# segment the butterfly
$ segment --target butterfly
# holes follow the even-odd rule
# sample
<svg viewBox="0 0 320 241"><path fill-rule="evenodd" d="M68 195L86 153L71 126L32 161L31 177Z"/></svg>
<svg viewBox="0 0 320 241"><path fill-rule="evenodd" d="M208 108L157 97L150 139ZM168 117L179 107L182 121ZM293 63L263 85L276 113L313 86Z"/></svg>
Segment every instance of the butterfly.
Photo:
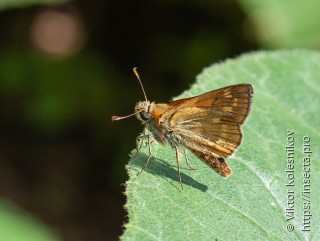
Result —
<svg viewBox="0 0 320 241"><path fill-rule="evenodd" d="M240 145L243 137L241 129L241 126L245 121L250 112L252 102L253 90L251 84L238 84L225 87L196 96L172 101L168 103L157 103L148 101L139 75L135 67L133 71L137 78L140 84L146 101L141 101L136 104L134 113L130 115L121 117L117 116L112 116L112 121L120 120L135 115L145 126L143 133L137 137L137 143L141 143L141 139L148 139L149 155L146 163L144 167L141 171L146 167L152 155L150 144L154 139L161 144L168 144L175 150L178 167L178 176L182 190L183 189L180 172L180 154L179 149L184 146L184 153L185 159L189 167L193 169L189 164L186 152L187 148L197 157L225 178L232 174L232 170L225 159L233 154ZM137 152L142 146L137 147Z"/></svg>

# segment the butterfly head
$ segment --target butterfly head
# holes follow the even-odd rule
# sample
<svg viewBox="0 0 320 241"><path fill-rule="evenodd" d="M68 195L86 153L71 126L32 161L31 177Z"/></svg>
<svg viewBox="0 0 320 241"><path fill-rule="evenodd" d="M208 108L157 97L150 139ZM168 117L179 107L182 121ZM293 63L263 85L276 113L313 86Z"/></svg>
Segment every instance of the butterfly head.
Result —
<svg viewBox="0 0 320 241"><path fill-rule="evenodd" d="M137 119L139 119L143 124L148 122L151 117L150 114L149 110L150 106L150 102L148 101L141 101L137 103L135 107L135 111Z"/></svg>

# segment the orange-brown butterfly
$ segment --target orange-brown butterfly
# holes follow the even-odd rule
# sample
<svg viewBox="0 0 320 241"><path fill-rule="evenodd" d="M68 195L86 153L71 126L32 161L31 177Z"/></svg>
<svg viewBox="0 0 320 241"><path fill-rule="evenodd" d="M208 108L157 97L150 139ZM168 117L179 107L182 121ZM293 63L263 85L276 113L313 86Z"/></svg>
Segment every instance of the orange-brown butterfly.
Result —
<svg viewBox="0 0 320 241"><path fill-rule="evenodd" d="M181 186L183 190L180 173L179 154L179 148L184 146L184 153L185 159L189 167L193 169L189 164L186 153L187 148L200 159L224 177L228 177L232 171L224 158L228 157L234 153L241 143L242 139L242 133L240 128L249 114L252 101L253 89L250 84L239 84L225 87L202 94L194 97L176 100L166 104L162 103L158 104L148 101L140 77L135 68L132 70L138 79L145 97L145 101L138 102L135 107L135 112L130 115L121 117L117 116L112 116L112 121L119 120L135 115L145 126L144 133L137 137L137 143L143 139L147 139L149 147L149 157L141 173L147 165L152 155L150 145L152 139L162 144L168 143L175 149L178 168L178 175ZM142 147L137 145L137 152Z"/></svg>

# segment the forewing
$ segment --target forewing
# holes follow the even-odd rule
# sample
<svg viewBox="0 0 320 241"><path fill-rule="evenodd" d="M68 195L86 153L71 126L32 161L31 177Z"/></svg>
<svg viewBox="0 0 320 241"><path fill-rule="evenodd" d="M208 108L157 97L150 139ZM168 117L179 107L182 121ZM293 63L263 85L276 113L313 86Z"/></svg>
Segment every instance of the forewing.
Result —
<svg viewBox="0 0 320 241"><path fill-rule="evenodd" d="M167 118L172 115L187 107L198 107L213 108L216 112L220 111L226 113L225 120L241 124L244 122L250 111L251 104L251 100L253 92L252 86L249 84L239 84L222 88L205 93L201 95L189 98L173 101L168 104L173 107L166 114Z"/></svg>
<svg viewBox="0 0 320 241"><path fill-rule="evenodd" d="M241 143L242 137L240 126L245 120L250 110L252 94L253 94L251 85L247 84L241 84L230 86L209 92L202 95L169 103L173 107L163 114L161 119L165 120L169 127L178 138L183 145L192 150L208 154L217 157L226 157L231 155Z"/></svg>

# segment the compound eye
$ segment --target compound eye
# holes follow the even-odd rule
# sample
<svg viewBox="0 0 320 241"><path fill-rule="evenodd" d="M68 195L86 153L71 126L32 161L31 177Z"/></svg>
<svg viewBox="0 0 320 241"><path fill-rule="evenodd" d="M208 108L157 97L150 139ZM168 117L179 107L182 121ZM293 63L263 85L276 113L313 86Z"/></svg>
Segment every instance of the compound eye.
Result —
<svg viewBox="0 0 320 241"><path fill-rule="evenodd" d="M140 113L140 118L144 121L148 121L150 118L150 116L148 112L144 111L143 111L141 112Z"/></svg>

